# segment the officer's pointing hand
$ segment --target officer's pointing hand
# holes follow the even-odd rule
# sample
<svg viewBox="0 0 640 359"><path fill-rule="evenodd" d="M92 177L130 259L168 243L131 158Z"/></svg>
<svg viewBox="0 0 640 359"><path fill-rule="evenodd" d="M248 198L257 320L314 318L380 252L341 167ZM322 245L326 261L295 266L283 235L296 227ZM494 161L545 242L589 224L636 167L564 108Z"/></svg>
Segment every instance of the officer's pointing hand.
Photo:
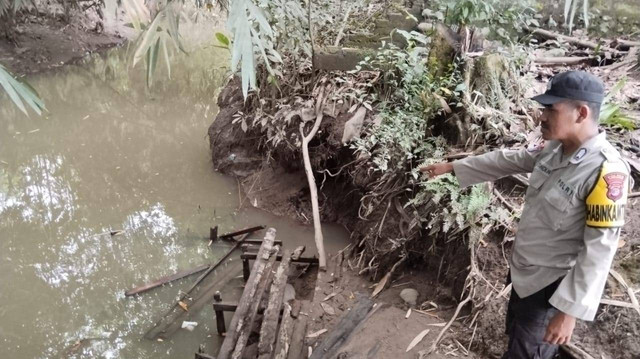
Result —
<svg viewBox="0 0 640 359"><path fill-rule="evenodd" d="M566 314L562 312L558 312L550 321L545 334L544 341L548 342L548 343L560 345L569 343L575 326L575 319L573 316Z"/></svg>
<svg viewBox="0 0 640 359"><path fill-rule="evenodd" d="M438 163L421 167L418 169L422 172L427 174L429 178L434 178L443 174L453 172L453 163L443 162L442 163Z"/></svg>

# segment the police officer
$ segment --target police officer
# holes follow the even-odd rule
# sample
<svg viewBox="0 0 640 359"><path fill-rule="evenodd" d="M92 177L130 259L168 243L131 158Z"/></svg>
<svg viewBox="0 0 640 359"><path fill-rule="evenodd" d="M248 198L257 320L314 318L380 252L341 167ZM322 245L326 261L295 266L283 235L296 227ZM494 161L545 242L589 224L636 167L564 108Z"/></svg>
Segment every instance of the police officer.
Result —
<svg viewBox="0 0 640 359"><path fill-rule="evenodd" d="M570 342L576 319L592 321L595 316L614 255L624 218L626 200L630 182L629 169L616 149L606 140L605 133L598 130L600 107L604 97L604 87L601 80L587 72L571 71L559 74L549 82L546 93L532 98L544 106L540 119L542 135L547 145L518 150L500 150L448 163L438 163L420 168L431 178L447 173L454 173L461 187L497 179L517 173L531 173L512 254L509 280L513 284L507 312L506 331L509 337L508 348L502 359L554 358L560 345Z"/></svg>

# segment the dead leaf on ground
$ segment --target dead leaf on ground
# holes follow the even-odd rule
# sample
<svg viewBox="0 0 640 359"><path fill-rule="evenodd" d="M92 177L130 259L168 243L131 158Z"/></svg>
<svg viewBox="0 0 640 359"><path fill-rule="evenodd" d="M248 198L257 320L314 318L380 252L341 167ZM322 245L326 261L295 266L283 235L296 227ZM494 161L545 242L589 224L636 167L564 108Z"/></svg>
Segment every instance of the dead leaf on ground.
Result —
<svg viewBox="0 0 640 359"><path fill-rule="evenodd" d="M406 350L406 352L408 352L416 346L419 342L423 340L423 339L430 331L430 329L425 329L414 338L409 345Z"/></svg>
<svg viewBox="0 0 640 359"><path fill-rule="evenodd" d="M334 308L328 304L326 303L320 303L320 304L322 308L327 314L332 315L332 316L336 314Z"/></svg>
<svg viewBox="0 0 640 359"><path fill-rule="evenodd" d="M189 311L188 309L188 305L182 301L179 301L178 304L183 310L188 312Z"/></svg>
<svg viewBox="0 0 640 359"><path fill-rule="evenodd" d="M306 336L308 338L315 338L327 332L329 330L325 329L320 329L322 330L319 330Z"/></svg>

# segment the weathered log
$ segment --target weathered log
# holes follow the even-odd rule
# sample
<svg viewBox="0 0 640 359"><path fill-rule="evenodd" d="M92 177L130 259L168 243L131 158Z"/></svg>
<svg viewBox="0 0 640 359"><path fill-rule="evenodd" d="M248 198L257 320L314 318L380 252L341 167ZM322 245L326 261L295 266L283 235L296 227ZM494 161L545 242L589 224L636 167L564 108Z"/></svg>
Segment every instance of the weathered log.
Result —
<svg viewBox="0 0 640 359"><path fill-rule="evenodd" d="M307 315L293 316L296 308L296 303L301 303L301 308L299 312L308 313L311 306L311 302L307 301L293 303L291 315L294 319L295 317L293 333L290 341L286 359L299 359L307 356L305 351L303 355L304 345L304 340L307 330L309 316Z"/></svg>
<svg viewBox="0 0 640 359"><path fill-rule="evenodd" d="M546 39L563 41L580 47L592 49L596 49L598 46L598 44L594 42L586 40L582 40L577 38L560 34L546 30L537 28L531 28L525 27L525 29L534 35L537 35Z"/></svg>
<svg viewBox="0 0 640 359"><path fill-rule="evenodd" d="M206 264L188 270L182 271L172 275L163 277L156 280L152 282L135 288L125 292L125 296L131 296L142 293L166 284L176 280L181 279L190 275L198 273L203 271L207 269L212 265Z"/></svg>
<svg viewBox="0 0 640 359"><path fill-rule="evenodd" d="M275 274L273 283L270 290L268 305L263 317L260 333L260 338L258 346L258 358L263 359L268 359L274 351L275 344L279 319L283 303L285 288L287 282L289 271L289 266L291 259L288 251L285 250L282 261Z"/></svg>
<svg viewBox="0 0 640 359"><path fill-rule="evenodd" d="M366 318L373 306L373 301L366 296L362 296L351 310L345 315L341 319L326 339L320 343L313 352L309 359L330 358L348 339L358 325Z"/></svg>
<svg viewBox="0 0 640 359"><path fill-rule="evenodd" d="M620 39L616 39L612 44L612 46L621 50L627 50L631 48L632 47L640 47L640 41L636 41Z"/></svg>
<svg viewBox="0 0 640 359"><path fill-rule="evenodd" d="M282 321L279 328L278 337L274 353L274 359L286 359L288 354L293 333L294 319L291 315L292 307L288 303L284 303L284 311L282 317Z"/></svg>
<svg viewBox="0 0 640 359"><path fill-rule="evenodd" d="M592 65L597 63L597 58L593 57L541 57L534 60L535 63L541 66L563 66L583 64L588 64Z"/></svg>
<svg viewBox="0 0 640 359"><path fill-rule="evenodd" d="M274 274L276 253L279 247L275 247L264 268L264 274L258 283L256 292L246 316L241 321L241 323L238 329L237 341L233 352L230 358L237 359L241 359L247 345L249 337L252 331L255 318L258 312L258 308L266 305L263 300L265 292L272 282Z"/></svg>
<svg viewBox="0 0 640 359"><path fill-rule="evenodd" d="M235 313L232 319L226 336L219 351L218 356L219 359L225 359L230 358L235 346L244 322L251 309L253 301L259 302L259 298L256 298L259 283L264 276L264 271L273 248L273 244L276 233L275 229L269 227L258 253L256 261L254 262L253 269L249 277Z"/></svg>

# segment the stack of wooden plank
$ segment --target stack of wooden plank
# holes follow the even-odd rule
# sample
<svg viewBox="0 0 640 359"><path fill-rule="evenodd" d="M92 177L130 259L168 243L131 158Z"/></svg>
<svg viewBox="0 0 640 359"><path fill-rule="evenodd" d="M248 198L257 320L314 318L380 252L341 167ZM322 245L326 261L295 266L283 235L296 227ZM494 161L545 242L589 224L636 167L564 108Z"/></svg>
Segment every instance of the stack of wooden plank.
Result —
<svg viewBox="0 0 640 359"><path fill-rule="evenodd" d="M243 293L239 301L222 345L216 359L240 358L247 357L247 349L250 335L254 328L260 328L257 349L251 356L263 359L272 358L287 358L293 332L293 321L298 311L289 303L284 303L284 293L287 282L291 260L291 254L275 244L276 230L269 228L257 254L247 254L245 259L255 259L247 280ZM259 307L264 307L261 324L256 323ZM275 262L281 260L279 264Z"/></svg>

